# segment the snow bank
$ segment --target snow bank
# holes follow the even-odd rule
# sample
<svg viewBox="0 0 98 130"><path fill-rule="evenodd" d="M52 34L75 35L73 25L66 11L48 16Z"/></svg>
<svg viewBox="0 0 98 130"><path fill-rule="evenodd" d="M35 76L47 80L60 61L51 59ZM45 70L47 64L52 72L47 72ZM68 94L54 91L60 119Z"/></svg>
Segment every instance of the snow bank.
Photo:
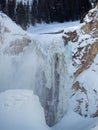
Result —
<svg viewBox="0 0 98 130"><path fill-rule="evenodd" d="M87 118L82 117L74 112L70 110L69 110L67 114L66 112L66 114L62 120L55 126L54 125L53 130L91 130L91 127L92 129L95 125L95 121L96 123L97 119ZM98 130L98 129L94 129L94 130Z"/></svg>
<svg viewBox="0 0 98 130"><path fill-rule="evenodd" d="M55 32L53 33L61 31L65 29L65 30L69 30L69 26L71 29L72 30L73 25L75 29L76 27L77 29L78 24L79 26L79 21L74 21L76 22L70 22L58 23L56 22L48 24L45 23L41 24L36 24L36 26L29 26L27 30L27 32L34 34L39 34L48 33L52 33Z"/></svg>
<svg viewBox="0 0 98 130"><path fill-rule="evenodd" d="M39 102L39 101L38 97L34 95L32 91L24 90L11 90L4 92L0 94L0 129L3 130L48 130L48 127L46 125L44 116L44 112Z"/></svg>
<svg viewBox="0 0 98 130"><path fill-rule="evenodd" d="M98 126L96 126L96 127L91 130L98 130Z"/></svg>
<svg viewBox="0 0 98 130"><path fill-rule="evenodd" d="M51 128L48 127L45 122L44 114L43 109L40 104L39 101L38 97L34 95L32 91L26 90L10 90L0 93L0 129L3 130L89 130L94 127L97 120L95 117L95 119L87 118L82 117L74 112L73 112L70 110L66 113L64 117L58 124ZM95 129L92 129L93 130L97 130L97 126Z"/></svg>
<svg viewBox="0 0 98 130"><path fill-rule="evenodd" d="M0 13L0 31L1 33L5 31L8 32L10 32L14 34L21 34L22 32L22 34L26 31L23 31L21 27L16 25L16 23L15 23L6 15L1 12Z"/></svg>

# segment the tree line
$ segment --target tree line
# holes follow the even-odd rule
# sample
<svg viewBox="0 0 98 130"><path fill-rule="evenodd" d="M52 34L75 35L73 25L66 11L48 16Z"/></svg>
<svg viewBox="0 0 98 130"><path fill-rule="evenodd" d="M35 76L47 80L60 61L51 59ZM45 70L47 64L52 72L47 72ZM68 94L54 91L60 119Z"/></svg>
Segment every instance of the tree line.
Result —
<svg viewBox="0 0 98 130"><path fill-rule="evenodd" d="M17 3L16 0L0 0L0 10L1 10L14 20L16 23L20 25L25 29L31 24L32 25L36 25L34 24L39 23L46 22L44 23L57 22L72 21L79 20L91 7L91 2L88 0L32 0L32 4L30 5L28 0L27 4L24 4L22 1Z"/></svg>

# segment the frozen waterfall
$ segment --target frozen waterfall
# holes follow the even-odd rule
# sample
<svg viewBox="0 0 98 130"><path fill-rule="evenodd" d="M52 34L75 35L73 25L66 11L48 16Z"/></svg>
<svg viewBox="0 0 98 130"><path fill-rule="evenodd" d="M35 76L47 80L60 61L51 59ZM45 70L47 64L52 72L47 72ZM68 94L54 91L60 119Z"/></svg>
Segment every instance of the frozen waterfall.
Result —
<svg viewBox="0 0 98 130"><path fill-rule="evenodd" d="M70 95L71 78L69 72L68 73L68 68L71 56L70 55L70 48L67 44L65 47L63 42L62 35L63 34L51 35L45 35L27 36L27 34L14 34L13 37L9 35L9 38L6 34L2 34L1 36L4 44L0 44L0 92L10 89L29 89L33 90L36 95L38 95L42 106L44 107L46 121L49 126L52 126L58 122L64 115L68 108L69 104L68 100ZM20 38L23 37L23 39Z"/></svg>

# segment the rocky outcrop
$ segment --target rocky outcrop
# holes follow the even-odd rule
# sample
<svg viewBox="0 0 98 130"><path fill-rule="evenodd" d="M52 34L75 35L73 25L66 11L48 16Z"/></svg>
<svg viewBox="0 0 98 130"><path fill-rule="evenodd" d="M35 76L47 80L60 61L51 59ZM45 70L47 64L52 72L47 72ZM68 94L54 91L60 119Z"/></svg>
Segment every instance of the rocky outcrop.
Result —
<svg viewBox="0 0 98 130"><path fill-rule="evenodd" d="M74 32L65 32L65 36L63 36L65 46L69 41L76 42L78 41L78 36L76 31L72 31Z"/></svg>
<svg viewBox="0 0 98 130"><path fill-rule="evenodd" d="M96 9L95 9L91 11L89 11L89 12L84 19L84 24L81 28L83 32L87 34L90 34L94 37L98 37L98 12L97 11L98 7L96 5Z"/></svg>
<svg viewBox="0 0 98 130"><path fill-rule="evenodd" d="M11 42L10 47L10 53L13 55L17 55L23 51L23 49L31 43L31 40L25 37L22 38L24 39L19 40L21 39L18 39L14 41Z"/></svg>
<svg viewBox="0 0 98 130"><path fill-rule="evenodd" d="M76 81L73 85L72 90L73 88L73 92L72 101L74 101L75 104L76 102L76 106L73 107L73 110L82 116L87 117L87 116L89 117L93 117L93 118L98 116L98 109L97 111L98 107L98 91L94 89L88 88L92 90L87 90L89 89L85 86L81 86L83 85L78 81ZM89 92L93 93L90 95ZM92 95L92 100L91 98Z"/></svg>
<svg viewBox="0 0 98 130"><path fill-rule="evenodd" d="M74 74L75 79L80 73L81 73L90 67L91 65L94 61L94 59L98 52L98 43L97 40L94 44L90 45L88 45L81 49L84 49L84 52L81 60L81 64Z"/></svg>
<svg viewBox="0 0 98 130"><path fill-rule="evenodd" d="M90 10L84 19L84 23L80 25L80 27L71 31L67 32L65 31L63 39L64 39L65 44L72 46L72 64L74 68L73 74L74 80L72 87L72 92L71 103L73 110L83 116L95 117L98 116L98 95L97 82L95 81L97 76L98 76L97 73L98 71L96 67L97 66L98 46L98 4L95 9ZM69 69L71 69L70 67ZM92 96L92 100L91 98Z"/></svg>
<svg viewBox="0 0 98 130"><path fill-rule="evenodd" d="M98 52L98 9L97 9L98 7L95 7L97 8L93 10L88 13L84 19L84 23L81 28L80 28L84 35L89 34L87 35L91 35L91 39L95 39L95 41L90 41L92 42L92 46L91 43L87 44L86 46L82 47L82 50L84 50L83 53L83 55L81 59L81 64L78 69L74 74L75 78L76 77L82 72L88 68L93 62L94 59ZM85 39L88 41L89 41L89 39ZM84 42L84 38L82 38L83 40ZM78 53L77 51L76 53Z"/></svg>

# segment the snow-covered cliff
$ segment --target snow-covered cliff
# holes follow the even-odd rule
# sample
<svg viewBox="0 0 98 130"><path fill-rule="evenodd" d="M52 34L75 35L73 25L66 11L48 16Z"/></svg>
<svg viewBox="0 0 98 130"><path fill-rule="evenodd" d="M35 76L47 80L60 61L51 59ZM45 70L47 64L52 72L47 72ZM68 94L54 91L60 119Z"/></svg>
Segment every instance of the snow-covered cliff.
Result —
<svg viewBox="0 0 98 130"><path fill-rule="evenodd" d="M65 46L66 44L70 44L71 47L72 45L72 62L74 69L73 73L74 79L73 85L72 88L73 91L71 99L71 104L73 108L73 110L80 114L81 115L85 116L94 117L98 116L98 86L97 88L98 82L97 80L98 74L97 64L98 60L98 9L97 7L94 9L90 10L84 19L84 23L76 30L70 31L72 32L66 32L65 30L65 38L64 36ZM71 69L70 67L69 69ZM68 42L69 41L71 42Z"/></svg>

